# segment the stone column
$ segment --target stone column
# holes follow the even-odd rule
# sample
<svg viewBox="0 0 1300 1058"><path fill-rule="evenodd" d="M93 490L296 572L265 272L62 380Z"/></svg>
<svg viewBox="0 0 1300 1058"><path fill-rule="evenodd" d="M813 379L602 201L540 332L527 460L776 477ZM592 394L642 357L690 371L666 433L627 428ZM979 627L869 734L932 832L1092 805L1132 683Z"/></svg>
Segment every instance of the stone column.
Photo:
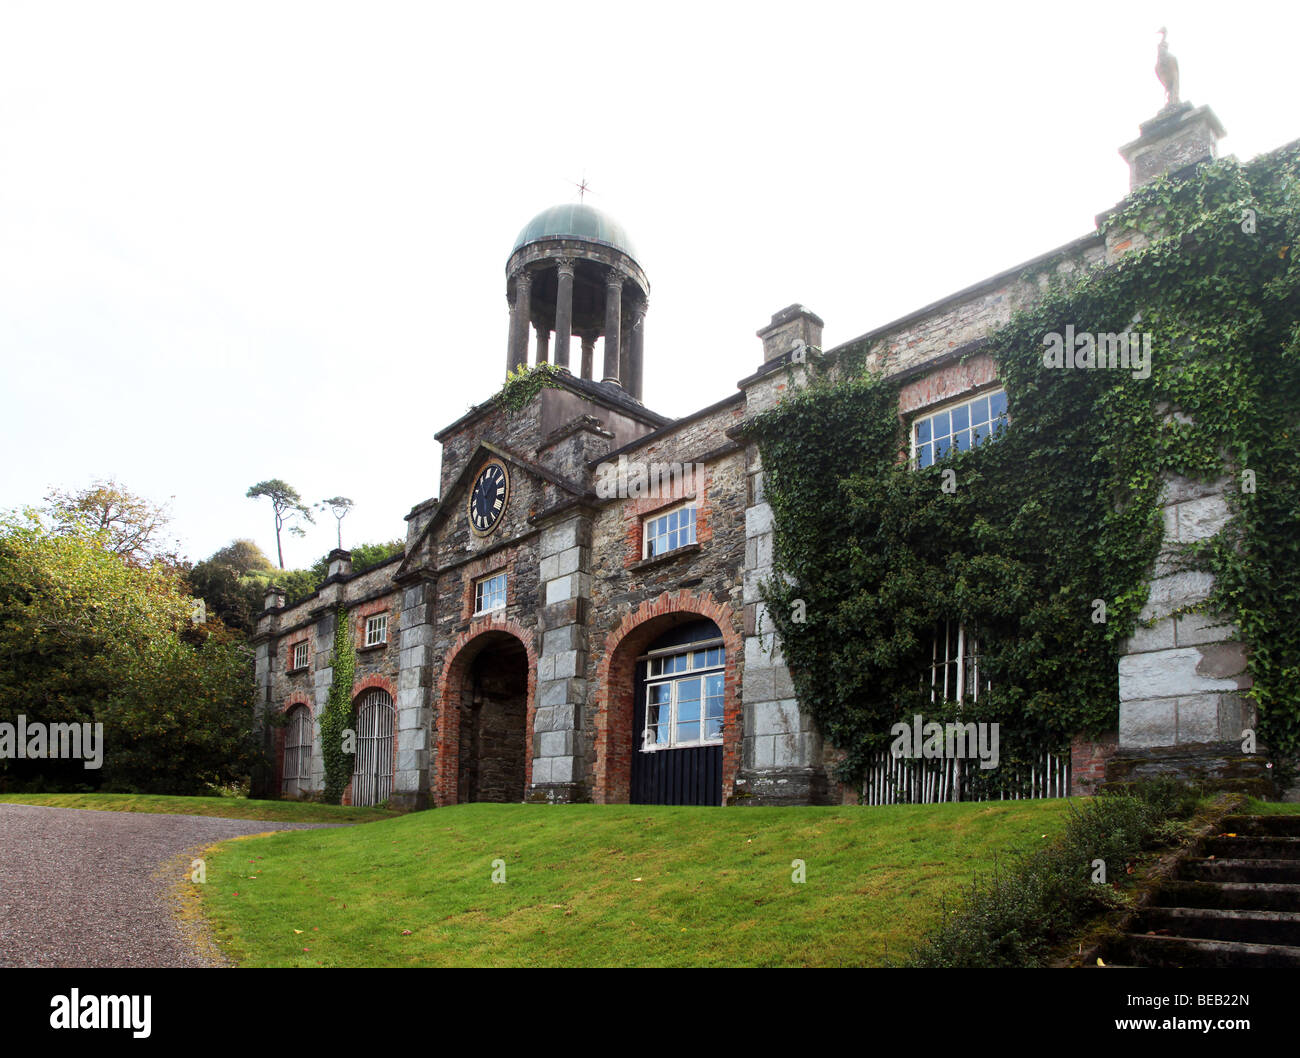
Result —
<svg viewBox="0 0 1300 1058"><path fill-rule="evenodd" d="M582 715L587 702L588 682L586 676L589 657L587 624L591 593L591 518L578 514L543 527L539 540L540 573L544 603L539 610L540 642L538 652L537 702L533 733L532 784L526 796L529 801L563 802L586 799L583 770Z"/></svg>
<svg viewBox="0 0 1300 1058"><path fill-rule="evenodd" d="M558 281L557 288L555 336L556 348L555 362L557 366L568 369L570 360L570 345L572 330L572 313L574 270L574 259L561 257L556 259Z"/></svg>
<svg viewBox="0 0 1300 1058"><path fill-rule="evenodd" d="M630 340L630 348L628 361L629 367L625 387L631 395L640 401L642 397L645 317L648 307L646 299L642 298L636 306L633 313Z"/></svg>
<svg viewBox="0 0 1300 1058"><path fill-rule="evenodd" d="M604 382L620 383L620 333L622 306L622 288L624 277L617 269L610 269L606 279L606 303L604 341Z"/></svg>
<svg viewBox="0 0 1300 1058"><path fill-rule="evenodd" d="M400 623L400 662L396 708L397 756L392 804L403 809L422 809L427 807L430 782L430 733L431 723L430 692L434 659L434 582L424 581L403 585Z"/></svg>
<svg viewBox="0 0 1300 1058"><path fill-rule="evenodd" d="M540 320L536 320L533 325L536 333L536 364L549 363L550 358L549 351L550 329Z"/></svg>
<svg viewBox="0 0 1300 1058"><path fill-rule="evenodd" d="M585 379L592 379L594 368L594 351L595 337L584 334L581 338L581 377Z"/></svg>
<svg viewBox="0 0 1300 1058"><path fill-rule="evenodd" d="M515 277L515 296L511 316L508 361L508 371L513 371L520 365L526 366L528 358L528 343L529 311L531 288L531 275L522 269Z"/></svg>

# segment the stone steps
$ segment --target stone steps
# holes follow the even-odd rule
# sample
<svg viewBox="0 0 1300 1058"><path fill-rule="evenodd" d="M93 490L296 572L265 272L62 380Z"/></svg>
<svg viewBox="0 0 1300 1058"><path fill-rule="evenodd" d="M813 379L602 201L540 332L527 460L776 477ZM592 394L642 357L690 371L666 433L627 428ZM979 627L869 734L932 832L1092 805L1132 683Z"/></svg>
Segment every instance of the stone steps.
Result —
<svg viewBox="0 0 1300 1058"><path fill-rule="evenodd" d="M1219 834L1203 841L1199 856L1180 862L1177 877L1164 883L1131 922L1123 939L1111 945L1103 957L1107 966L1232 968L1300 967L1300 816L1234 816L1224 818Z"/></svg>

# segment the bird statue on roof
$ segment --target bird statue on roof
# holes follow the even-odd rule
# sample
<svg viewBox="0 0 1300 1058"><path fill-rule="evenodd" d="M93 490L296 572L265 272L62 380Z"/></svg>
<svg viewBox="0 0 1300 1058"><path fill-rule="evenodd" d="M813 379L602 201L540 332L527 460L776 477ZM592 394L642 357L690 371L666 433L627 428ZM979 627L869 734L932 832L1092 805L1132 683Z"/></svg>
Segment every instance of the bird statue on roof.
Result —
<svg viewBox="0 0 1300 1058"><path fill-rule="evenodd" d="M1166 106L1175 106L1179 101L1179 69L1177 59L1170 53L1166 39L1167 29L1163 26L1159 31L1161 39L1158 45L1158 53L1155 74L1166 91L1167 101Z"/></svg>

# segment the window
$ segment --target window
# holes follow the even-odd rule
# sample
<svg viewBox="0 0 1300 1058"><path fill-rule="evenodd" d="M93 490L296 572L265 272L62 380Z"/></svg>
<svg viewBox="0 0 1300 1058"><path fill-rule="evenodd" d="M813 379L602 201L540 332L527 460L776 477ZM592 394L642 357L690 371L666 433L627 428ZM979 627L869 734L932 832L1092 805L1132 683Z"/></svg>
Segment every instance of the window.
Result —
<svg viewBox="0 0 1300 1058"><path fill-rule="evenodd" d="M387 637L387 613L369 617L366 621L365 632L365 646L369 647L386 643Z"/></svg>
<svg viewBox="0 0 1300 1058"><path fill-rule="evenodd" d="M929 674L930 697L932 702L945 700L957 702L978 701L980 693L990 688L989 679L981 677L978 639L965 625L955 621L943 621L936 625L933 638Z"/></svg>
<svg viewBox="0 0 1300 1058"><path fill-rule="evenodd" d="M647 672L647 705L642 747L645 751L669 749L695 745L717 744L722 742L725 651L721 645L690 648L686 652L649 658Z"/></svg>
<svg viewBox="0 0 1300 1058"><path fill-rule="evenodd" d="M696 508L693 503L662 515L646 518L643 529L644 547L644 558L654 557L681 547L696 543Z"/></svg>
<svg viewBox="0 0 1300 1058"><path fill-rule="evenodd" d="M498 609L504 608L506 604L506 573L502 572L477 582L475 586L475 614L483 613Z"/></svg>
<svg viewBox="0 0 1300 1058"><path fill-rule="evenodd" d="M961 451L967 450L994 436L1008 424L1006 391L1000 389L927 414L914 420L912 432L912 464L919 468L927 467L954 449Z"/></svg>
<svg viewBox="0 0 1300 1058"><path fill-rule="evenodd" d="M292 663L291 668L295 670L306 668L309 662L309 644L306 639L295 644L292 649Z"/></svg>

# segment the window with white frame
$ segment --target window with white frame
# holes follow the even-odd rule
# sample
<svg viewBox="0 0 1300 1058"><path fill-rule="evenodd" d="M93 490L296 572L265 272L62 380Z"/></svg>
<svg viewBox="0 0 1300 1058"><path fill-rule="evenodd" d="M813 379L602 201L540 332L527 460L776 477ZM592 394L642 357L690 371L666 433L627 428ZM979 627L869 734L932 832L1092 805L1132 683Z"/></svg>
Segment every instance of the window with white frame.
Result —
<svg viewBox="0 0 1300 1058"><path fill-rule="evenodd" d="M647 663L646 710L642 749L648 751L722 743L725 651L721 645L689 647L683 652L650 658Z"/></svg>
<svg viewBox="0 0 1300 1058"><path fill-rule="evenodd" d="M475 614L484 613L506 607L506 573L502 572L475 582Z"/></svg>
<svg viewBox="0 0 1300 1058"><path fill-rule="evenodd" d="M291 668L295 670L307 667L309 660L309 644L306 639L295 644L292 649L292 661Z"/></svg>
<svg viewBox="0 0 1300 1058"><path fill-rule="evenodd" d="M643 558L654 557L685 546L696 543L696 505L692 503L664 514L647 517L643 524Z"/></svg>
<svg viewBox="0 0 1300 1058"><path fill-rule="evenodd" d="M988 439L995 437L1008 424L1006 392L1002 388L925 414L915 419L912 428L912 462L915 467L922 468L929 466L954 450L961 451L968 450Z"/></svg>
<svg viewBox="0 0 1300 1058"><path fill-rule="evenodd" d="M991 685L987 676L981 673L978 637L960 621L941 621L934 628L928 678L931 702L937 702L945 700L960 703L978 701L981 694L988 691Z"/></svg>
<svg viewBox="0 0 1300 1058"><path fill-rule="evenodd" d="M387 625L388 617L386 613L367 617L365 629L365 647L374 646L386 643L387 639Z"/></svg>

